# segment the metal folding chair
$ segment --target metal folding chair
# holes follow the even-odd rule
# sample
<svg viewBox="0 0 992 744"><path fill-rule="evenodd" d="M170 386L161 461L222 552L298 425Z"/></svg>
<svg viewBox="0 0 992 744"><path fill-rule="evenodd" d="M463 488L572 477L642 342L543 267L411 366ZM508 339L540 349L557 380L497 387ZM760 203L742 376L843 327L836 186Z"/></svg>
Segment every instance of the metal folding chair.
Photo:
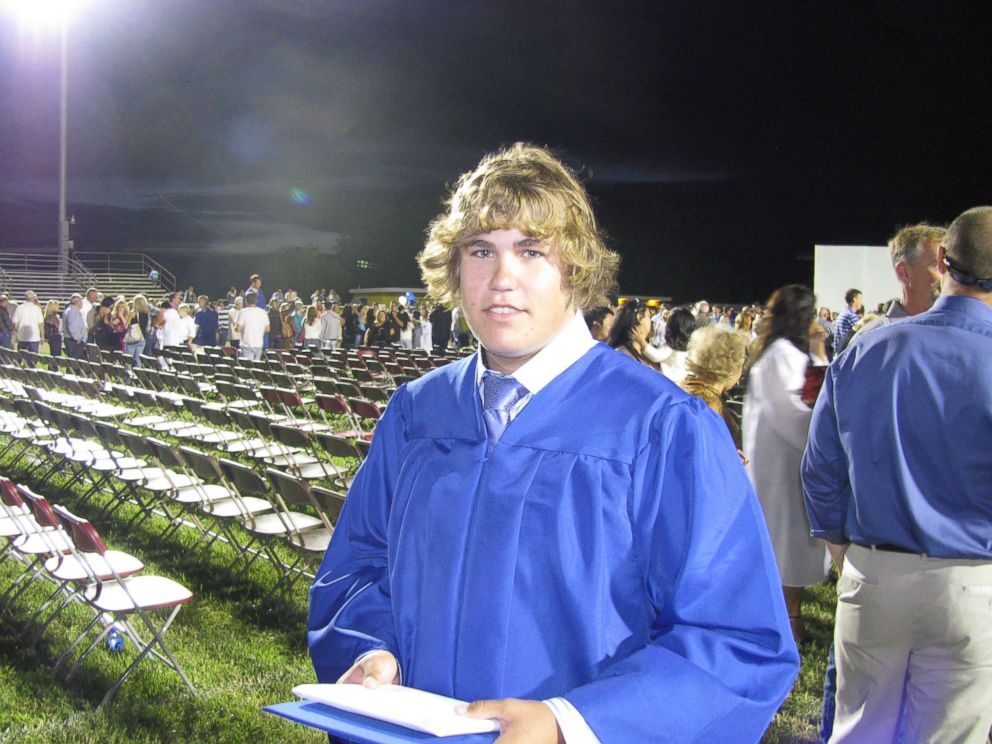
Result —
<svg viewBox="0 0 992 744"><path fill-rule="evenodd" d="M70 645L56 663L54 671L61 669L81 642L104 620L106 624L68 671L65 680L69 682L91 651L97 647L114 628L120 628L139 650L137 656L103 697L100 706L109 702L120 687L146 656L153 656L177 673L191 694L196 695L195 689L163 639L182 607L194 599L192 592L177 582L161 576L141 575L124 577L108 562L113 578L103 579L101 569L93 564L93 555L105 557L108 551L104 542L90 523L61 507L55 507L54 512L70 536L73 556L88 573L89 583L82 593L82 599L93 609L96 616ZM162 624L155 624L154 615L161 611L169 611Z"/></svg>

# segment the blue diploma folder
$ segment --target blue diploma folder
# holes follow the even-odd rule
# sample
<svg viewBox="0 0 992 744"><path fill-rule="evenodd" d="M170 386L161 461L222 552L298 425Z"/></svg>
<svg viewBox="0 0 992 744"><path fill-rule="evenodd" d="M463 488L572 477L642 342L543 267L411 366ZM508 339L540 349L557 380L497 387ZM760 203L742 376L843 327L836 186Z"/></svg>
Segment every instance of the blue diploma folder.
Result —
<svg viewBox="0 0 992 744"><path fill-rule="evenodd" d="M356 744L404 744L410 742L437 742L443 744L491 744L498 736L497 732L490 733L443 737L438 737L365 716L338 709L319 703L304 700L273 705L265 707L265 711L326 732L346 741Z"/></svg>

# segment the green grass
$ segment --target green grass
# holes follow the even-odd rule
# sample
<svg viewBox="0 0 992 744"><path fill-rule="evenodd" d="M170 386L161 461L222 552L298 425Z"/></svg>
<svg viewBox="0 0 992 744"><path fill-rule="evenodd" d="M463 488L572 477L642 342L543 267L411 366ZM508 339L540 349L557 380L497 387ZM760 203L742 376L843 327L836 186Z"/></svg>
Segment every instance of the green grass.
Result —
<svg viewBox="0 0 992 744"><path fill-rule="evenodd" d="M32 651L20 637L17 630L43 595L41 588L15 604L14 621L0 620L0 742L326 742L324 735L262 712L262 706L292 699L292 686L313 680L305 642L306 600L305 582L300 583L286 603L275 598L276 572L260 559L244 577L235 581L223 570L234 554L228 546L216 542L209 551L193 551L193 537L185 530L163 542L157 535L164 523L157 517L129 530L124 524L131 507L124 506L100 528L110 547L138 554L147 565L146 572L167 576L187 585L197 596L180 614L165 638L199 694L192 698L173 671L147 658L124 684L111 704L96 710L103 694L133 658L134 648L130 641L120 655L100 647L93 652L69 684L53 677L50 668L91 614L74 607L49 627L37 649ZM763 740L772 743L817 741L823 676L836 598L832 584L814 587L804 608L811 639L802 645L803 666L793 691ZM0 562L0 590L7 588L18 567L8 560ZM31 483L30 467L22 461L17 472L0 471L19 481ZM94 513L102 495L78 510L84 517ZM74 508L73 493L66 493L59 501Z"/></svg>

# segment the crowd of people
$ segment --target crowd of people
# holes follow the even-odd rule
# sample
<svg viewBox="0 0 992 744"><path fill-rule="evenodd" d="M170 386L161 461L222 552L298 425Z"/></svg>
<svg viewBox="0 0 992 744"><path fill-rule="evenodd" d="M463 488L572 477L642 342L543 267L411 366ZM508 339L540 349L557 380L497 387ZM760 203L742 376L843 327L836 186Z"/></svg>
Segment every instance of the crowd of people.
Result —
<svg viewBox="0 0 992 744"><path fill-rule="evenodd" d="M259 274L217 303L192 291L171 294L156 308L144 299L74 294L64 315L54 300L42 309L32 291L14 311L0 295L0 343L80 356L88 343L140 357L174 346L230 346L243 358L261 359L266 348L392 346L431 352L453 347L479 351L397 390L386 411L313 587L309 631L311 655L320 681L403 682L448 695L482 699L468 713L501 719L504 730L544 730L548 742L647 741L659 723L716 740L762 729L791 686L806 631L802 614L805 589L839 571L837 623L825 687L823 741L986 741L992 714L992 208L971 209L946 228L924 224L903 228L888 243L902 295L869 314L856 287L846 293L839 313L821 305L804 285L781 286L766 303L716 307L704 300L682 306L609 300L617 258L603 245L584 191L567 169L542 149L518 145L489 157L459 181L418 259L433 302L345 303L332 291L317 290L306 305L293 289L266 294Z"/></svg>
<svg viewBox="0 0 992 744"><path fill-rule="evenodd" d="M8 297L0 293L0 348L18 347L38 353L45 342L52 357L63 355L82 358L89 343L103 350L125 352L140 368L142 356L158 355L170 347L185 347L198 351L205 347L232 347L240 357L261 359L266 349L372 347L392 346L434 352L467 346L472 342L467 327L460 327L455 313L439 304L421 303L403 296L390 303L342 302L334 291L316 290L306 306L295 290L277 289L267 301L260 276L255 274L244 291L238 293L233 287L222 300L213 300L205 295L194 295L192 286L185 292L170 292L156 305L139 293L129 300L122 295L106 296L95 287L71 296L64 312L58 300L50 300L41 311L36 293L28 291L23 302L14 307Z"/></svg>

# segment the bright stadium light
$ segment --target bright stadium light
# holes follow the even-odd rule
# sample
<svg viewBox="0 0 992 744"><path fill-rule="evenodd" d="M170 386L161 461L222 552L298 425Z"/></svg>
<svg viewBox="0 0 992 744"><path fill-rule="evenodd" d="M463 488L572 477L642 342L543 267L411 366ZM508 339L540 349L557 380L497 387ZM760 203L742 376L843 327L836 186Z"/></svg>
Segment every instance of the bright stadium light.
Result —
<svg viewBox="0 0 992 744"><path fill-rule="evenodd" d="M0 7L5 12L17 17L24 26L39 30L47 28L57 29L67 22L83 3L83 0L0 0Z"/></svg>
<svg viewBox="0 0 992 744"><path fill-rule="evenodd" d="M64 274L68 272L69 264L69 223L66 218L67 129L68 97L68 31L71 17L84 4L86 0L0 0L0 9L17 17L24 27L37 31L57 28L61 34L60 57L60 156L59 189L58 240L59 270Z"/></svg>

